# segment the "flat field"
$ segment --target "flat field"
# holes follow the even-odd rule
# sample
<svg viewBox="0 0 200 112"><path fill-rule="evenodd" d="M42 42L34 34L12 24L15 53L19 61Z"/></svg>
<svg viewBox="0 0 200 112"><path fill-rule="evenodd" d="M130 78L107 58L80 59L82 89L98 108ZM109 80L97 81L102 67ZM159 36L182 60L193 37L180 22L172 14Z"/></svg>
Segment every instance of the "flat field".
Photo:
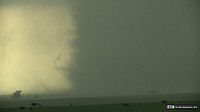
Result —
<svg viewBox="0 0 200 112"><path fill-rule="evenodd" d="M199 106L198 109L199 110L166 110L165 106L160 102L149 102L147 103L129 103L129 107L122 106L124 105L122 104L111 104L93 105L82 105L64 106L50 106L34 107L33 110L29 110L29 108L23 109L20 110L18 106L18 108L0 108L0 112L200 112ZM171 102L169 103L178 104L196 104L200 105L200 101L188 101L184 102L182 101L180 102Z"/></svg>

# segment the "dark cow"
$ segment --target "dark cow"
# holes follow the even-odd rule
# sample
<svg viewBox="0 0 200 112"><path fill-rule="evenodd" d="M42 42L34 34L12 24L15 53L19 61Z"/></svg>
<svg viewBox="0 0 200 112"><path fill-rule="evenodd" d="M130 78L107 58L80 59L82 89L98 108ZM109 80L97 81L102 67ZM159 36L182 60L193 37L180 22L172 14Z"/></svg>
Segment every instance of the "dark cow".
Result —
<svg viewBox="0 0 200 112"><path fill-rule="evenodd" d="M75 104L71 103L70 102L70 106L73 106Z"/></svg>
<svg viewBox="0 0 200 112"><path fill-rule="evenodd" d="M26 109L26 107L22 106L20 106L20 110Z"/></svg>
<svg viewBox="0 0 200 112"><path fill-rule="evenodd" d="M128 103L123 103L123 107L130 107Z"/></svg>
<svg viewBox="0 0 200 112"><path fill-rule="evenodd" d="M43 105L39 104L37 105L40 107Z"/></svg>
<svg viewBox="0 0 200 112"><path fill-rule="evenodd" d="M31 106L37 106L39 104L37 103L31 103Z"/></svg>

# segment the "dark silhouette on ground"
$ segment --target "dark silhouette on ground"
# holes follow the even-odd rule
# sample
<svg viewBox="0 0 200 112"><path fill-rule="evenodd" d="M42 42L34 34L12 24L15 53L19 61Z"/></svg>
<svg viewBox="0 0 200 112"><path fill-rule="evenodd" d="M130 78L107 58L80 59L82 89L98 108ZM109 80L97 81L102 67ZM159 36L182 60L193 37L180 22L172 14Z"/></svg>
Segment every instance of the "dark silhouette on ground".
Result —
<svg viewBox="0 0 200 112"><path fill-rule="evenodd" d="M39 107L43 106L42 105L37 103L31 103L31 106L30 107L20 106L20 110L29 109L27 110L31 111L38 106Z"/></svg>
<svg viewBox="0 0 200 112"><path fill-rule="evenodd" d="M34 105L35 107L38 106L38 103L31 103L32 108Z"/></svg>
<svg viewBox="0 0 200 112"><path fill-rule="evenodd" d="M127 103L123 103L123 107L129 107L131 106Z"/></svg>
<svg viewBox="0 0 200 112"><path fill-rule="evenodd" d="M70 106L73 106L75 104L71 103L70 102Z"/></svg>
<svg viewBox="0 0 200 112"><path fill-rule="evenodd" d="M31 107L36 107L37 106L41 107L43 105L36 103L31 103Z"/></svg>
<svg viewBox="0 0 200 112"><path fill-rule="evenodd" d="M33 108L31 107L20 106L20 110L28 109L29 110L33 110Z"/></svg>
<svg viewBox="0 0 200 112"><path fill-rule="evenodd" d="M22 106L20 106L20 110L26 109L26 107Z"/></svg>
<svg viewBox="0 0 200 112"><path fill-rule="evenodd" d="M40 107L43 105L39 104L37 105Z"/></svg>

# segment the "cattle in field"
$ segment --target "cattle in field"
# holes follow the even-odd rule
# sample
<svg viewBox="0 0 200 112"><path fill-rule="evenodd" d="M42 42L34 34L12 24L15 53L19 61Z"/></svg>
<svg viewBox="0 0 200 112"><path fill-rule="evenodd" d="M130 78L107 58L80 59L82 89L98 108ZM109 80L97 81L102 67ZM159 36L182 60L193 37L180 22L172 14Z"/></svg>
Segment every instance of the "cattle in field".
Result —
<svg viewBox="0 0 200 112"><path fill-rule="evenodd" d="M40 107L43 105L39 104L37 105Z"/></svg>
<svg viewBox="0 0 200 112"><path fill-rule="evenodd" d="M26 109L26 107L22 106L20 106L20 110Z"/></svg>
<svg viewBox="0 0 200 112"><path fill-rule="evenodd" d="M35 106L35 107L39 104L37 103L31 103L31 106Z"/></svg>
<svg viewBox="0 0 200 112"><path fill-rule="evenodd" d="M71 103L70 102L70 106L73 106L75 104Z"/></svg>
<svg viewBox="0 0 200 112"><path fill-rule="evenodd" d="M123 103L123 107L129 107L131 106L127 103Z"/></svg>

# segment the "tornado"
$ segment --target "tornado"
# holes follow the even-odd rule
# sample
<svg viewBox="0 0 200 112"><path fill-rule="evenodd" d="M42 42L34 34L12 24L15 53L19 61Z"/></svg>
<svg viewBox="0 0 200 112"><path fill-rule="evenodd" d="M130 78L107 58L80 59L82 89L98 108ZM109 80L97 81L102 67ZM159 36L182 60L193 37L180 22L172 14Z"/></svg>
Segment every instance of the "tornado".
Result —
<svg viewBox="0 0 200 112"><path fill-rule="evenodd" d="M24 94L35 94L60 93L70 91L73 87L73 82L69 78L70 74L70 70L72 66L76 50L73 44L77 37L76 24L75 20L73 16L73 8L72 4L68 1L54 1L24 0L17 0L12 2L8 0L2 0L0 7L0 95L12 94L16 90L22 90Z"/></svg>

